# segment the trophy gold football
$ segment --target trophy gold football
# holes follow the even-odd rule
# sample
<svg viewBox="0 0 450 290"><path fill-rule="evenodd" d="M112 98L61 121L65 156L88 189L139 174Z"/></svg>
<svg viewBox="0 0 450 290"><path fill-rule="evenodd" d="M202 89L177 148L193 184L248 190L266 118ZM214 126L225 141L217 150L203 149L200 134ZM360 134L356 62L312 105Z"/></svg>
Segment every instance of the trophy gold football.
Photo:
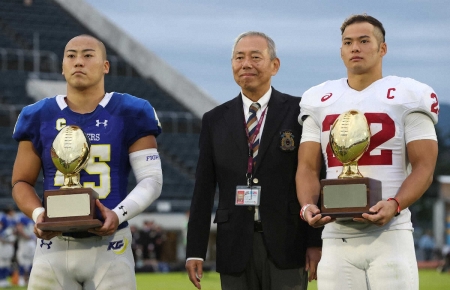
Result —
<svg viewBox="0 0 450 290"><path fill-rule="evenodd" d="M90 148L90 143L84 132L77 126L71 125L63 127L55 138L51 148L51 157L53 162L56 167L64 176L64 182L60 189L54 190L46 190L44 193L44 201L45 213L43 222L37 223L37 227L44 231L79 232L88 230L88 229L101 226L102 222L96 218L95 209L95 200L99 195L91 188L83 188L80 182L80 171L86 167L89 158Z"/></svg>
<svg viewBox="0 0 450 290"><path fill-rule="evenodd" d="M325 179L321 180L321 212L322 216L329 216L333 218L351 218L362 217L362 213L369 213L369 209L379 201L381 200L381 181L374 179L362 176L358 168L358 161L369 147L371 134L369 126L364 114L356 110L349 110L338 117L331 127L329 141L334 156L343 164L343 170L337 179Z"/></svg>

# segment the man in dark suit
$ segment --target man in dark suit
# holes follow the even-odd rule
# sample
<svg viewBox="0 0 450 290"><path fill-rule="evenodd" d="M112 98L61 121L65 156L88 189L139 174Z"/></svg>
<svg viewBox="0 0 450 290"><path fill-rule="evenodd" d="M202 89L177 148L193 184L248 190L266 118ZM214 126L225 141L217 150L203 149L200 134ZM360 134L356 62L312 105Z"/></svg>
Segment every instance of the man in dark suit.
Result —
<svg viewBox="0 0 450 290"><path fill-rule="evenodd" d="M272 39L260 32L248 32L240 35L235 41L232 57L232 67L235 80L241 88L241 93L235 98L206 113L203 118L199 145L200 149L194 193L191 205L187 239L187 258L186 267L191 281L199 290L210 230L211 214L217 184L219 191L219 202L214 221L217 225L217 252L216 269L220 273L222 289L229 290L266 289L307 289L309 270L309 281L316 278L316 268L320 259L321 243L321 229L313 229L299 218L300 207L296 195L295 178L298 147L302 129L297 120L299 113L299 98L278 92L271 87L271 78L278 72L280 62L276 55L275 45Z"/></svg>

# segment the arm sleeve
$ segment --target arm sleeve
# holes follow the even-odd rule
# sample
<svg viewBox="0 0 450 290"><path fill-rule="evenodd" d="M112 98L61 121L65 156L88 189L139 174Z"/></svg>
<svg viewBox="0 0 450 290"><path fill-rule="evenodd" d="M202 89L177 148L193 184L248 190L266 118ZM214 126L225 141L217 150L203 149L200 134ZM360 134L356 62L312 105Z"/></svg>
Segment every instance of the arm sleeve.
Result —
<svg viewBox="0 0 450 290"><path fill-rule="evenodd" d="M136 187L129 193L125 199L116 206L113 210L119 218L119 224L134 217L143 211L160 196L162 188L162 177L161 162L156 148L151 148L130 153L130 161L137 183Z"/></svg>
<svg viewBox="0 0 450 290"><path fill-rule="evenodd" d="M407 115L405 119L405 138L406 144L412 141L418 140L429 139L437 141L437 137L434 125L432 119L427 115L423 113L418 112L414 112Z"/></svg>
<svg viewBox="0 0 450 290"><path fill-rule="evenodd" d="M312 141L315 142L320 143L320 135L321 137L320 131L320 127L314 122L313 118L309 117L307 117L305 121L304 119L303 125L301 142L300 143L308 141Z"/></svg>

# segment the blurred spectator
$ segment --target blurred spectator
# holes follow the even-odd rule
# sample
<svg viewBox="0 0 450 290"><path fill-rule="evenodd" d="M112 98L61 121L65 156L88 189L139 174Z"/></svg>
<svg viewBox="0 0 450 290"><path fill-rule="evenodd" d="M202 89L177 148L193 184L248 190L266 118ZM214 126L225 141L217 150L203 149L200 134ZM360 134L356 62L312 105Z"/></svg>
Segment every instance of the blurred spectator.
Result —
<svg viewBox="0 0 450 290"><path fill-rule="evenodd" d="M441 273L448 272L450 271L450 245L444 245L442 249L442 253L443 259L441 266L438 269Z"/></svg>
<svg viewBox="0 0 450 290"><path fill-rule="evenodd" d="M424 260L429 261L433 258L433 254L435 249L435 243L434 239L432 235L432 231L431 230L427 230L424 235L420 238L418 245L420 250L422 251Z"/></svg>
<svg viewBox="0 0 450 290"><path fill-rule="evenodd" d="M166 267L164 263L161 263L162 253L163 247L166 240L166 236L164 230L160 226L156 224L152 221L144 221L142 229L138 230L135 234L136 239L135 250L136 257L135 258L137 268L143 271L149 271L153 272L160 271L164 272L168 271L168 267Z"/></svg>
<svg viewBox="0 0 450 290"><path fill-rule="evenodd" d="M159 272L168 272L170 271L169 266L167 263L162 261L163 259L163 252L164 244L167 239L166 233L165 232L160 225L156 225L155 229L154 242L154 250L155 256L157 263Z"/></svg>
<svg viewBox="0 0 450 290"><path fill-rule="evenodd" d="M19 216L18 221L16 226L17 242L17 248L16 257L19 268L19 277L18 286L26 286L28 283L29 273L30 275L34 255L36 244L36 237L34 233L34 224L33 220L29 218L25 215L21 213Z"/></svg>
<svg viewBox="0 0 450 290"><path fill-rule="evenodd" d="M140 251L137 241L139 238L140 234L138 228L134 225L130 225L130 229L132 237L132 242L131 247L133 255L136 265L136 267L138 263L137 262L139 257L137 256L140 255L142 254L138 252Z"/></svg>
<svg viewBox="0 0 450 290"><path fill-rule="evenodd" d="M3 214L0 217L0 223L1 227L0 232L0 288L6 288L11 286L7 278L11 275L11 271L12 261L14 254L14 244L16 240L15 231L16 221L16 217L14 209L10 207L5 209Z"/></svg>
<svg viewBox="0 0 450 290"><path fill-rule="evenodd" d="M136 243L142 246L142 257L144 260L153 259L155 258L154 251L154 241L153 243L155 233L154 229L154 225L155 226L153 221L144 221L143 227L142 228L139 232L139 237Z"/></svg>
<svg viewBox="0 0 450 290"><path fill-rule="evenodd" d="M155 234L153 235L154 251L156 260L161 261L162 259L162 252L164 244L164 243L166 240L166 235L164 231L161 226L157 225L155 227Z"/></svg>

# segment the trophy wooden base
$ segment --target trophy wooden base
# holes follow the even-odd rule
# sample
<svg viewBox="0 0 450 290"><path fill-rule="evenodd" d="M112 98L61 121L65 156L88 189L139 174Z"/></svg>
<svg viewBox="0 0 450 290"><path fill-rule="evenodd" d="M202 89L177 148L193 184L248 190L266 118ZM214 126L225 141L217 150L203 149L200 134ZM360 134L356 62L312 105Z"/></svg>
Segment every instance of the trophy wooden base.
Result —
<svg viewBox="0 0 450 290"><path fill-rule="evenodd" d="M38 223L37 226L40 230L45 231L50 231L73 232L81 232L86 231L90 229L102 226L102 222L96 218L91 220L68 221L56 222L46 222Z"/></svg>
<svg viewBox="0 0 450 290"><path fill-rule="evenodd" d="M381 181L370 178L364 177L362 178L332 179L327 179L321 180L321 216L329 216L333 218L361 218L363 213L370 213L369 209L379 201L382 200Z"/></svg>
<svg viewBox="0 0 450 290"><path fill-rule="evenodd" d="M95 201L98 197L98 194L91 188L68 188L70 189L49 190L44 192L44 206L46 210L45 212L44 221L36 225L40 230L47 231L76 232L88 231L88 229L98 227L102 225L102 222L96 218L95 209Z"/></svg>

